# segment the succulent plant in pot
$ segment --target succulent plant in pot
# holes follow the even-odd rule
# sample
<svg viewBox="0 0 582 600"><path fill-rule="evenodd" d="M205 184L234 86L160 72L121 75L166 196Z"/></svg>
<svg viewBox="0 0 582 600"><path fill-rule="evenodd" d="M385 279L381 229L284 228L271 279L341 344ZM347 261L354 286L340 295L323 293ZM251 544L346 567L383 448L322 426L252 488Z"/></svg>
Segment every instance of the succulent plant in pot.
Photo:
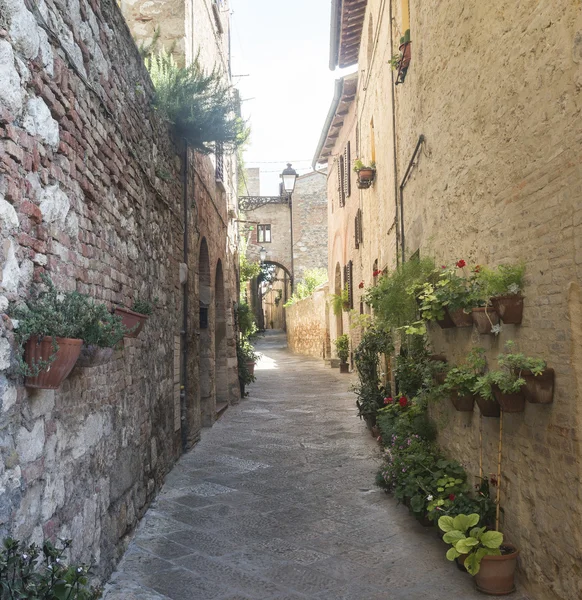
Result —
<svg viewBox="0 0 582 600"><path fill-rule="evenodd" d="M483 375L486 367L485 350L480 348L473 348L469 353L466 360L458 365L450 368L448 372L443 386L445 390L451 394L451 400L457 411L472 412L475 400L475 393L474 389L479 377Z"/></svg>
<svg viewBox="0 0 582 600"><path fill-rule="evenodd" d="M523 313L523 298L522 291L524 286L525 264L521 262L517 264L498 265L496 269L491 269L484 267L480 270L479 277L482 283L483 288L489 297L491 304L503 322L507 324L521 324Z"/></svg>
<svg viewBox="0 0 582 600"><path fill-rule="evenodd" d="M487 417L499 417L500 415L501 408L493 393L492 387L493 383L489 373L485 373L477 378L473 387L473 391L476 396L476 400L482 416Z"/></svg>
<svg viewBox="0 0 582 600"><path fill-rule="evenodd" d="M103 304L94 304L93 318L88 324L83 339L84 343L76 366L81 367L95 367L107 363L113 354L115 348L127 333L127 329L123 324L121 317L115 314L111 314Z"/></svg>

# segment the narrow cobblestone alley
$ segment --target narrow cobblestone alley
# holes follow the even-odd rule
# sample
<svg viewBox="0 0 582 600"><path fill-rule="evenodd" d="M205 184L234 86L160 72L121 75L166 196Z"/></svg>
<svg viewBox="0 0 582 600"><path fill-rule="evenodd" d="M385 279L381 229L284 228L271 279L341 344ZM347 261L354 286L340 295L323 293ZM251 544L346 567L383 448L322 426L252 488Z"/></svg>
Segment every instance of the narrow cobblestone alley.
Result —
<svg viewBox="0 0 582 600"><path fill-rule="evenodd" d="M257 381L250 389L250 397L228 410L213 428L204 432L200 443L175 466L156 502L147 513L107 589L105 600L241 600L245 599L392 600L470 600L484 597L475 591L471 577L461 573L445 559L445 546L438 541L433 528L424 529L400 506L373 485L379 449L356 416L353 394L349 391L350 377L324 367L323 362L289 354L282 335L269 335L256 348L265 355L257 369ZM514 593L513 600L524 597Z"/></svg>

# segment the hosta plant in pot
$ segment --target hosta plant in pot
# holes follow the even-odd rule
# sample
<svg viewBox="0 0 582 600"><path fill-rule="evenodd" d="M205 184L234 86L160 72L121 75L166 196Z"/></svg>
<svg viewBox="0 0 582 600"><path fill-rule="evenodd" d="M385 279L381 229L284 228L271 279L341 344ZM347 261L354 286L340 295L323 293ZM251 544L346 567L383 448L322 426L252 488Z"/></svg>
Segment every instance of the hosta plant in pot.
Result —
<svg viewBox="0 0 582 600"><path fill-rule="evenodd" d="M521 324L523 313L523 299L522 292L524 285L525 264L522 262L515 265L500 265L494 269L483 267L479 274L480 278L494 308L503 322L507 324Z"/></svg>
<svg viewBox="0 0 582 600"><path fill-rule="evenodd" d="M441 517L438 522L439 528L444 532L443 541L452 545L446 555L448 560L453 561L458 558L464 557L464 567L474 577L477 588L482 592L494 595L504 595L513 592L515 588L514 577L517 561L518 550L511 544L504 544L503 533L478 526L481 516L476 513L467 515L461 513L455 517L447 516Z"/></svg>
<svg viewBox="0 0 582 600"><path fill-rule="evenodd" d="M30 298L20 305L11 307L10 316L18 322L14 337L20 349L18 353L18 373L25 376L25 385L32 388L57 389L72 370L78 358L88 324L92 321L94 314L94 306L88 297L75 291L59 292L47 275L42 275L43 289L37 287L33 290Z"/></svg>
<svg viewBox="0 0 582 600"><path fill-rule="evenodd" d="M479 377L483 375L486 367L485 349L478 347L472 349L469 353L466 360L458 365L450 368L445 379L443 387L450 394L452 403L458 411L472 412L474 407L475 397L474 387Z"/></svg>
<svg viewBox="0 0 582 600"><path fill-rule="evenodd" d="M156 301L150 302L139 297L134 302L131 309L128 309L124 307L115 307L115 314L121 317L123 324L127 330L125 337L129 337L134 338L138 336L142 329L145 322L153 312Z"/></svg>
<svg viewBox="0 0 582 600"><path fill-rule="evenodd" d="M346 334L341 334L334 342L335 346L338 357L340 360L340 373L349 373L349 366L348 362L349 356L349 336Z"/></svg>

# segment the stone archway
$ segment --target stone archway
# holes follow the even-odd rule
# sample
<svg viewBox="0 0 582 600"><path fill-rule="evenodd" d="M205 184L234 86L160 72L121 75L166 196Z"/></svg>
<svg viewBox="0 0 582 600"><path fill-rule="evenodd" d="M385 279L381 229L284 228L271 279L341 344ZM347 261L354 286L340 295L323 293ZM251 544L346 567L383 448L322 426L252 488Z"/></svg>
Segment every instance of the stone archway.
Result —
<svg viewBox="0 0 582 600"><path fill-rule="evenodd" d="M335 271L334 286L334 295L341 295L342 291L342 277L340 264L336 263ZM343 315L341 310L339 313L335 315L336 323L336 338L343 334Z"/></svg>
<svg viewBox="0 0 582 600"><path fill-rule="evenodd" d="M224 278L222 264L221 260L219 259L216 266L214 304L214 314L215 318L214 339L215 361L214 359L215 385L215 394L216 402L215 411L218 413L228 406L229 387L227 361L226 318Z"/></svg>
<svg viewBox="0 0 582 600"><path fill-rule="evenodd" d="M199 256L199 327L200 331L199 348L199 377L201 420L203 426L212 426L215 408L214 393L214 352L212 330L212 321L210 312L212 299L210 260L207 242L204 237L201 242Z"/></svg>

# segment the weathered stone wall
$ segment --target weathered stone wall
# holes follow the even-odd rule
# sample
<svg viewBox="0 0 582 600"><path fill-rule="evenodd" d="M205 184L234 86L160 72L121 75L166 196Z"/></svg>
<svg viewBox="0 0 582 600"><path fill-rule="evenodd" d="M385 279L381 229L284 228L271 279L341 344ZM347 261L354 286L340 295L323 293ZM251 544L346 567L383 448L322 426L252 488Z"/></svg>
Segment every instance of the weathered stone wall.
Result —
<svg viewBox="0 0 582 600"><path fill-rule="evenodd" d="M521 548L520 569L522 582L534 597L567 600L581 596L579 565L582 558L580 436L582 429L579 351L581 341L580 298L582 224L580 193L582 175L579 128L581 65L582 16L579 3L546 4L535 8L498 1L470 9L454 1L421 3L410 2L412 61L405 83L394 88L389 62L403 33L400 3L369 0L360 54L360 78L357 102L358 153L363 160L371 157L373 147L378 171L374 186L360 193L364 218L364 243L359 253L365 285L372 285L372 265L393 267L396 262L397 230L396 194L421 133L427 138L404 191L404 223L407 257L417 250L446 264L460 259L493 266L524 259L528 267L524 319L522 326L505 325L499 338L481 336L470 330L430 330L433 345L453 362L462 358L473 345L485 346L492 366L506 339L515 339L523 352L546 359L556 371L556 394L553 406L527 405L524 413L504 415L502 486L503 532ZM461 416L445 401L439 406L442 444L473 473L479 473L479 412ZM349 224L333 213L330 223L330 286L333 282L335 264L350 243ZM484 474L495 473L500 420L482 419ZM335 149L338 154L351 134L349 119ZM330 162L329 193L336 189L335 170ZM394 93L396 137L390 107Z"/></svg>
<svg viewBox="0 0 582 600"><path fill-rule="evenodd" d="M289 349L293 352L318 358L326 358L329 353L329 325L326 317L328 310L328 286L324 285L316 289L313 295L286 308L287 340Z"/></svg>
<svg viewBox="0 0 582 600"><path fill-rule="evenodd" d="M0 312L6 311L8 301L27 296L31 282L45 269L60 288L78 290L108 304L130 306L135 297L158 298L158 305L138 339L126 339L110 363L97 368L75 369L58 391L28 391L13 373L12 322L5 317L0 323L0 487L0 533L40 542L45 538L72 537L72 559L89 561L94 555L101 578L111 570L124 548L124 543L184 446L198 439L200 423L197 346L198 314L198 254L202 232L209 238L213 287L219 258L223 270L227 366L231 400L236 401L233 336L232 295L236 293L235 257L228 243L227 207L230 199L218 193L211 160L190 155L187 205L190 236L188 389L182 402L175 380L174 353L180 350L183 294L179 266L183 259L182 150L176 147L151 106L152 87L120 11L114 2L44 0L38 3L0 0L0 273ZM213 312L210 323L212 337L215 333Z"/></svg>

